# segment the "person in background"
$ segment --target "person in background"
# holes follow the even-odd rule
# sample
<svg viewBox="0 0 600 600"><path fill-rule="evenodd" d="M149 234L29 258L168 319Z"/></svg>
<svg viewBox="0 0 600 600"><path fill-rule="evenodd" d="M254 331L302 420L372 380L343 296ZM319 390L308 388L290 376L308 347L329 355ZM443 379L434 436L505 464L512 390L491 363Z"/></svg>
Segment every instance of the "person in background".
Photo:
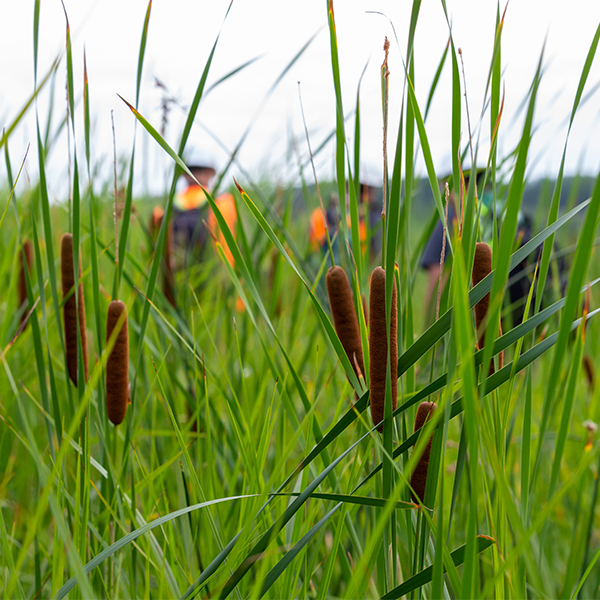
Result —
<svg viewBox="0 0 600 600"><path fill-rule="evenodd" d="M208 219L208 203L203 188L208 190L210 183L216 172L213 167L201 164L188 164L188 168L200 185L185 172L183 176L187 185L184 190L176 195L174 203L173 220L173 228L175 243L187 252L196 246L204 248L208 234L201 221Z"/></svg>
<svg viewBox="0 0 600 600"><path fill-rule="evenodd" d="M202 254L206 246L210 232L214 240L220 243L230 264L234 264L233 256L220 229L216 216L208 205L208 201L204 190L209 191L211 182L216 172L212 166L197 163L188 165L189 170L197 181L187 173L183 175L187 185L183 192L176 194L173 221L173 230L175 243L187 253L193 249L199 249ZM226 192L215 198L215 203L219 209L234 237L237 220L237 210L233 194Z"/></svg>
<svg viewBox="0 0 600 600"><path fill-rule="evenodd" d="M421 267L427 271L427 279L426 304L430 315L440 274L440 260L442 248L444 226L440 219L426 244L420 263ZM528 263L528 257L511 270L509 275L508 294L512 308L511 312L512 326L516 326L522 322L524 315L524 309L531 282L525 270ZM493 229L493 195L489 185L482 189L485 169L479 167L476 171L478 197L481 203L481 213L480 228L482 240L492 245ZM521 247L532 238L531 220L519 210L516 238L517 247ZM452 230L452 224L456 217L456 197L452 189L448 201L448 231ZM503 219L505 208L505 202L497 199L495 208L499 226ZM468 190L471 170L463 171L465 183L465 189ZM451 174L442 179L442 183L451 182ZM448 244L446 246L446 261L450 260Z"/></svg>

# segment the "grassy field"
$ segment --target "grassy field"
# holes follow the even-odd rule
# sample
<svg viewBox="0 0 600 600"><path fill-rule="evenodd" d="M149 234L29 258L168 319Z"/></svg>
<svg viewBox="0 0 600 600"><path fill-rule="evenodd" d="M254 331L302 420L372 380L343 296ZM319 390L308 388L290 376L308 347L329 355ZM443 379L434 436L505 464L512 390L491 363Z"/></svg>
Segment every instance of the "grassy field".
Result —
<svg viewBox="0 0 600 600"><path fill-rule="evenodd" d="M232 232L209 195L221 234L184 268L181 249L175 248L174 305L165 297L165 254L176 183L187 168L182 159L211 67L209 55L177 147L172 149L148 120L130 105L139 123L173 160L172 187L166 199L133 198L137 171L128 166L126 191L115 210L114 197L83 184L91 170L90 100L86 74L73 74L69 30L64 53L55 66L67 71L70 111L62 126L84 135L85 145L73 148L69 199L50 203L45 175L46 123L37 122L38 179L15 195L23 158L11 154L11 137L27 111L35 112L36 91L0 137L6 168L0 213L0 595L5 598L212 598L591 598L600 595L600 539L598 521L600 389L593 377L600 364L596 235L600 209L600 186L583 202L560 203L564 162L541 194L534 239L521 247L515 241L525 182L542 61L527 96L520 140L511 156L498 156L496 141L502 134L502 20L498 13L482 127L490 128L490 151L470 146L464 132L459 54L451 42L439 66L452 71L452 184L460 190L462 162L484 164L486 183L506 210L491 216L493 273L473 287L470 279L477 242L482 241L482 204L472 184L458 205L458 221L448 224L447 283L432 321L425 314L425 276L418 266L422 250L445 205L429 149L424 106L418 105L412 85L416 71L411 47L421 2L415 1L408 45L402 120L383 189L382 252L372 257L360 251L359 142L349 148L345 139L359 130L360 106L348 121L341 94L333 2L323 3L331 39L331 66L338 108L334 137L337 179L321 186L349 199L342 203L334 253L312 251L307 235L310 211L320 206L309 166L302 171L303 192L224 177L236 201L239 218ZM397 294L398 362L389 348L383 350L383 425L380 433L369 414L370 362L385 339L369 340L369 278L376 265L386 268L382 317L390 334L393 289ZM123 423L114 426L107 416L107 372L118 335L106 336L108 306L118 298L127 306L129 401ZM334 327L325 281L333 258L349 278L365 368L357 375L355 357L347 355ZM528 256L533 283L524 322L497 334L500 315L511 313L505 293L510 269ZM76 386L69 376L64 310L70 298L86 315L85 337L74 327ZM422 156L436 207L426 216L416 202L415 156ZM571 123L583 98L600 36L600 27L581 66ZM411 494L411 475L430 453L423 498ZM63 296L61 271L71 267L84 293ZM421 430L414 432L415 415L422 402L436 402L437 409ZM84 122L75 121L74 79L84 81ZM476 331L472 308L490 292L485 324ZM555 241L564 251L567 268L563 292L556 272ZM150 3L141 34L138 96L151 11ZM152 232L149 218L156 203L166 211L159 230ZM61 257L61 237L71 232L74 252ZM382 62L383 119L386 124L387 66ZM32 267L21 274L27 240L32 246ZM34 38L37 48L40 0L35 1ZM37 91L51 76L37 73ZM397 406L392 397L392 380L398 378ZM476 340L484 330L485 346L477 351ZM90 377L83 377L86 347Z"/></svg>

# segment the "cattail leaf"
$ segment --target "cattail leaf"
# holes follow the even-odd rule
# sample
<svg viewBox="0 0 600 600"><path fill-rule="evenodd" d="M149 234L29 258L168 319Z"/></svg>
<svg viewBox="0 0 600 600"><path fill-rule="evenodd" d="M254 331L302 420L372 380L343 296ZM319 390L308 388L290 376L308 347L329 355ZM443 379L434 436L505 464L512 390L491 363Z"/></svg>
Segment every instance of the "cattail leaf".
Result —
<svg viewBox="0 0 600 600"><path fill-rule="evenodd" d="M559 334L557 331L520 356L517 362L515 373L519 372L531 364L545 352L557 343ZM393 416L397 416L411 406L443 388L447 383L447 375L444 374L416 394L409 400L397 408ZM510 379L513 368L513 362L507 364L492 375L484 379L488 394ZM399 457L415 444L419 436L418 432L411 435L394 450L393 459ZM451 404L450 420L463 412L462 397ZM361 485L365 483L382 469L381 463L366 476ZM600 308L586 315L587 321L600 312ZM571 330L576 329L581 322L580 318L572 323ZM328 438L325 436L324 441Z"/></svg>
<svg viewBox="0 0 600 600"><path fill-rule="evenodd" d="M226 583L221 592L220 597L225 598L233 591L239 582L256 563L255 559L264 552L276 535L302 506L308 499L313 492L343 459L359 444L365 439L370 436L371 430L354 443L337 458L310 483L307 487L287 508L281 516L260 538L253 546L243 561ZM247 560L252 557L254 560Z"/></svg>
<svg viewBox="0 0 600 600"><path fill-rule="evenodd" d="M442 315L421 337L400 356L398 363L398 376L400 376L420 358L432 348L434 344L442 338L444 334L448 332L451 326L452 307ZM510 258L509 269L513 268L536 249L544 240L575 216L579 212L590 204L591 198L583 202L549 226L517 250ZM471 308L491 290L495 271L494 271L469 291L469 304Z"/></svg>
<svg viewBox="0 0 600 600"><path fill-rule="evenodd" d="M542 455L542 446L550 414L550 410L556 389L567 347L568 336L572 328L571 321L575 315L579 301L579 291L586 275L600 212L600 173L596 181L591 203L580 234L568 284L565 307L561 319L561 323L558 335L558 343L555 350L550 371L544 399L539 441L537 446L535 462L530 483L530 492L532 491L537 475Z"/></svg>
<svg viewBox="0 0 600 600"><path fill-rule="evenodd" d="M426 584L432 580L433 566L430 566L407 580L404 583L382 596L382 600L394 600L403 597ZM453 551L450 555L456 567L462 565L465 559L466 545L464 545ZM478 535L476 539L477 541L477 554L484 551L494 543L494 539L487 536Z"/></svg>
<svg viewBox="0 0 600 600"><path fill-rule="evenodd" d="M33 103L48 81L55 72L60 62L60 54L54 61L46 74L31 96L28 99L22 108L10 124L4 128L1 136L0 137L0 149L7 144L9 138L26 114Z"/></svg>
<svg viewBox="0 0 600 600"><path fill-rule="evenodd" d="M127 545L142 535L154 529L179 517L200 509L226 502L230 502L250 498L255 498L259 496L258 494L253 494L249 495L242 495L216 499L188 506L158 518L124 536L97 555L83 567L84 572L87 574L119 550ZM61 588L55 597L55 600L62 600L77 583L76 577L72 577Z"/></svg>
<svg viewBox="0 0 600 600"><path fill-rule="evenodd" d="M360 496L349 494L319 493L314 492L310 496L311 498L329 501L340 502L349 504L379 508L384 508L388 505L390 501L383 498ZM401 501L394 501L394 508L397 510L413 510L418 508L418 504ZM286 493L281 492L269 494L273 496L279 496L298 497L302 493L294 492L290 492Z"/></svg>
<svg viewBox="0 0 600 600"><path fill-rule="evenodd" d="M579 81L575 97L572 108L565 140L561 162L557 178L556 179L548 216L547 224L549 225L556 221L558 215L562 188L567 150L571 130L581 99L597 49L600 38L600 23L597 28L586 58ZM554 236L551 236L544 245L540 267L540 276L538 288L543 292L545 285L550 264L550 259L554 244ZM541 305L542 293L539 293L536 299L536 311Z"/></svg>
<svg viewBox="0 0 600 600"><path fill-rule="evenodd" d="M306 51L320 32L320 28L307 41L285 66L283 70L279 74L263 98L260 104L231 154L227 163L218 176L212 190L214 196L220 188L221 182L229 170L250 133L271 96L293 66L301 57ZM229 6L230 8L233 0Z"/></svg>

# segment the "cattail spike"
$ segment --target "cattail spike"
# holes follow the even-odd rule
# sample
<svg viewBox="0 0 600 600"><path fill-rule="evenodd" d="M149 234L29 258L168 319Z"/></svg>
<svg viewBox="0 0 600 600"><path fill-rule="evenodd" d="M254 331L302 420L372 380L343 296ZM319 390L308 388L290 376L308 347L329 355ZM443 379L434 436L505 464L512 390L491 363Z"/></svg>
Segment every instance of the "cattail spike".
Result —
<svg viewBox="0 0 600 600"><path fill-rule="evenodd" d="M108 343L115 327L118 323L121 316L124 315L112 350L107 360L106 367L106 405L108 418L115 425L119 425L124 419L129 401L129 383L128 374L129 354L127 308L121 300L114 300L109 305L107 317L106 342Z"/></svg>
<svg viewBox="0 0 600 600"><path fill-rule="evenodd" d="M411 497L415 503L419 501L424 502L425 493L432 440L433 433L428 441L424 451L420 458L418 463L415 468L411 477L410 484L414 492L411 492ZM415 420L414 431L416 432L421 429L438 407L434 402L422 402L418 407Z"/></svg>
<svg viewBox="0 0 600 600"><path fill-rule="evenodd" d="M76 387L78 380L77 373L77 321L79 321L79 331L81 343L84 373L84 381L88 380L88 361L87 338L83 285L81 279L82 268L80 254L79 267L79 282L77 303L73 292L64 304L63 309L67 364L69 376ZM73 264L73 241L72 234L66 232L61 239L61 275L63 299L67 297L74 287L75 283Z"/></svg>
<svg viewBox="0 0 600 600"><path fill-rule="evenodd" d="M483 242L479 242L476 244L472 275L472 283L474 287L476 285L492 272L492 253L488 244ZM474 306L476 328L478 337L478 346L480 350L484 347L486 328L482 326L487 316L490 299L490 294L489 292ZM504 360L504 353L500 352L498 359L499 368L502 368ZM490 365L490 370L489 375L494 373L493 361ZM499 336L503 335L502 334L501 324L499 327Z"/></svg>
<svg viewBox="0 0 600 600"><path fill-rule="evenodd" d="M329 300L336 332L349 359L357 378L364 376L364 365L361 338L351 290L346 274L342 267L336 266L329 269L326 276L326 282Z"/></svg>
<svg viewBox="0 0 600 600"><path fill-rule="evenodd" d="M19 275L18 298L18 305L21 310L22 308L21 319L22 324L28 313L26 306L28 306L27 301L28 300L26 283L25 270L23 260L23 253L19 252L19 258L20 270ZM23 249L25 256L28 272L31 274L33 258L33 252L32 245L30 240L26 240L23 244Z"/></svg>
<svg viewBox="0 0 600 600"><path fill-rule="evenodd" d="M375 425L382 423L384 416L387 365L388 359L385 296L385 270L380 267L376 267L371 277L369 308L370 312L369 329L370 383L370 399L372 420ZM392 371L391 378L392 406L393 411L397 408L397 376L396 371L398 359L397 334L397 309L396 286L393 284L390 330L390 358ZM383 432L383 425L379 425L378 431Z"/></svg>
<svg viewBox="0 0 600 600"><path fill-rule="evenodd" d="M590 355L584 354L582 361L583 363L584 371L590 392L593 393L595 386L595 374L594 365Z"/></svg>

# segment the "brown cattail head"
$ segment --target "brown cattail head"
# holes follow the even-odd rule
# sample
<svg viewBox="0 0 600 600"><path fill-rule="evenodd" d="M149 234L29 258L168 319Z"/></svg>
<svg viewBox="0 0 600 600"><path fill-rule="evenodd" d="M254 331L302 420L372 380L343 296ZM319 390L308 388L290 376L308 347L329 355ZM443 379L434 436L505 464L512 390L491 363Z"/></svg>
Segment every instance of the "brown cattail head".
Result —
<svg viewBox="0 0 600 600"><path fill-rule="evenodd" d="M593 362L591 358L588 354L584 354L582 361L584 369L585 376L588 383L589 389L592 394L594 392L595 384L595 374Z"/></svg>
<svg viewBox="0 0 600 600"><path fill-rule="evenodd" d="M487 243L480 242L476 244L474 261L472 273L472 283L474 287L481 281L492 271L492 251ZM490 293L488 293L474 306L476 328L478 336L478 345L479 349L483 349L486 332L485 326L482 330L482 324L486 319L489 307L490 297ZM499 368L503 368L504 358L504 353L500 352L498 359L498 364ZM489 375L494 373L493 361L490 365ZM501 325L499 325L499 336L502 335Z"/></svg>
<svg viewBox="0 0 600 600"><path fill-rule="evenodd" d="M415 503L419 500L424 501L431 446L433 433L428 441L424 451L420 458L418 463L415 468L411 477L410 484L414 492L411 492L411 497ZM423 402L418 406L415 422L414 431L416 432L423 427L426 422L437 408L437 405L433 402Z"/></svg>
<svg viewBox="0 0 600 600"><path fill-rule="evenodd" d="M73 291L75 282L73 264L73 239L71 233L64 233L61 242L61 275L63 299L71 293L63 307L67 365L70 378L76 386L78 381L77 372L77 324L79 320L79 332L81 343L84 373L84 381L88 380L88 362L87 339L83 286L81 278L81 253L79 260L79 282L77 303Z"/></svg>
<svg viewBox="0 0 600 600"><path fill-rule="evenodd" d="M155 238L158 234L162 221L164 213L164 209L159 206L155 206L153 210L151 215L150 226L150 231L151 237Z"/></svg>
<svg viewBox="0 0 600 600"><path fill-rule="evenodd" d="M27 315L27 292L25 270L23 260L23 253L19 251L19 263L20 265L18 294L18 306L23 311L21 314L21 322L22 324ZM23 244L23 251L25 255L28 273L31 273L33 258L33 252L32 245L30 240L26 240Z"/></svg>
<svg viewBox="0 0 600 600"><path fill-rule="evenodd" d="M472 273L472 281L474 287L481 281L492 271L492 254L489 245L482 242L476 244L473 268ZM478 336L478 344L480 349L483 348L485 336L485 329L481 329L481 325L486 318L489 307L490 297L489 291L474 307L477 332Z"/></svg>
<svg viewBox="0 0 600 600"><path fill-rule="evenodd" d="M344 268L336 266L329 269L326 276L326 282L329 300L336 332L348 357L354 371L359 379L365 375L361 338L351 290Z"/></svg>
<svg viewBox="0 0 600 600"><path fill-rule="evenodd" d="M164 267L163 289L165 296L171 305L175 308L176 304L174 290L173 258L173 243L172 226L169 221L167 228L165 244L164 257L165 264Z"/></svg>
<svg viewBox="0 0 600 600"><path fill-rule="evenodd" d="M129 352L127 310L125 304L119 300L113 300L109 305L107 317L106 339L107 345L116 326L120 326L113 348L108 357L106 365L106 405L108 418L115 425L119 425L124 419L129 401L129 383L128 374Z"/></svg>
<svg viewBox="0 0 600 600"><path fill-rule="evenodd" d="M387 362L388 354L385 297L385 270L380 267L376 267L372 274L370 283L369 318L370 395L371 413L374 425L381 423L384 418ZM397 301L396 286L393 284L390 329L390 350L392 406L394 411L397 407L397 375L396 371L398 359L397 334ZM377 428L379 432L383 432L383 425Z"/></svg>

